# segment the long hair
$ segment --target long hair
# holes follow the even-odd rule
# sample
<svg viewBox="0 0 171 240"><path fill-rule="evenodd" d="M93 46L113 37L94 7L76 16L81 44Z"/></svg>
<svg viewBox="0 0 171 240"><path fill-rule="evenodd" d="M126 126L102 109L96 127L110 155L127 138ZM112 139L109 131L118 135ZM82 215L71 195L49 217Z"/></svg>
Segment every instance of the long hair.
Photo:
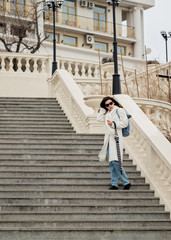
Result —
<svg viewBox="0 0 171 240"><path fill-rule="evenodd" d="M103 98L100 104L100 107L105 109L107 112L108 110L105 105L105 102L109 100L112 100L110 101L114 102L115 105L122 108L122 106L113 98L109 96L107 96Z"/></svg>

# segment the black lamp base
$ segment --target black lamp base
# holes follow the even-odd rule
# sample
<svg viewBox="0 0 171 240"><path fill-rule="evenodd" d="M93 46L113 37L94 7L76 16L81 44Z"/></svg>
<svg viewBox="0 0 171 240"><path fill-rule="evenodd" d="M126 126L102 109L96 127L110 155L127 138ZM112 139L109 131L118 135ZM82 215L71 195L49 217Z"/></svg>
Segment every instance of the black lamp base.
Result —
<svg viewBox="0 0 171 240"><path fill-rule="evenodd" d="M57 62L52 62L52 76L53 74L57 69Z"/></svg>
<svg viewBox="0 0 171 240"><path fill-rule="evenodd" d="M112 93L113 95L120 94L121 94L120 78L120 75L116 73L117 74L113 74L113 86Z"/></svg>

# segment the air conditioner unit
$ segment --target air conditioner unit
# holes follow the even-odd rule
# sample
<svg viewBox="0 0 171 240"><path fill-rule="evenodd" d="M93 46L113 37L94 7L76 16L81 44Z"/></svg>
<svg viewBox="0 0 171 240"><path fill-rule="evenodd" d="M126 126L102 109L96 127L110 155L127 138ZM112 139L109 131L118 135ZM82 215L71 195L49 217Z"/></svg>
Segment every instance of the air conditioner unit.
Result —
<svg viewBox="0 0 171 240"><path fill-rule="evenodd" d="M86 44L94 44L94 36L90 35L87 34L86 37Z"/></svg>
<svg viewBox="0 0 171 240"><path fill-rule="evenodd" d="M80 2L80 6L83 7L87 7L88 3L87 5L87 1L81 0Z"/></svg>
<svg viewBox="0 0 171 240"><path fill-rule="evenodd" d="M88 8L92 8L90 9L94 8L95 5L94 2L88 2Z"/></svg>

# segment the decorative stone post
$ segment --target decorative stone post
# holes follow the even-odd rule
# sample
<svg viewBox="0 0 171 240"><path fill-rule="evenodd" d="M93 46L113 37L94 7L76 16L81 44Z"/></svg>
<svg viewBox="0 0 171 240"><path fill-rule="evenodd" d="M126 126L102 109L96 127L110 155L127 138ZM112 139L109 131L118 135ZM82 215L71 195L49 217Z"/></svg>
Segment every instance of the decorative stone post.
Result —
<svg viewBox="0 0 171 240"><path fill-rule="evenodd" d="M104 133L104 123L97 122L96 118L97 118L98 111L100 107L100 103L102 100L104 96L105 95L91 95L89 96L88 96L84 98L85 102L85 104L89 107L93 108L94 112L93 115L88 116L87 120L86 121L87 127L89 128L89 132L92 133L97 133L101 134Z"/></svg>

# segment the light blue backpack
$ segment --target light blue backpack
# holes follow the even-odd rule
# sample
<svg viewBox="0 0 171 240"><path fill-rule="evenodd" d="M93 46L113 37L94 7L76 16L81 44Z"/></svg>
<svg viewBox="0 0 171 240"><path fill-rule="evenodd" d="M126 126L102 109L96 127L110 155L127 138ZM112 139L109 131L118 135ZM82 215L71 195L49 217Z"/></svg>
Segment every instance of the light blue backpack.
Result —
<svg viewBox="0 0 171 240"><path fill-rule="evenodd" d="M128 124L127 127L123 128L122 129L122 133L123 137L126 137L130 135L130 124L128 120ZM130 119L132 116L130 114L126 114L128 119ZM119 120L120 118L120 116L117 109L116 112L118 116Z"/></svg>

